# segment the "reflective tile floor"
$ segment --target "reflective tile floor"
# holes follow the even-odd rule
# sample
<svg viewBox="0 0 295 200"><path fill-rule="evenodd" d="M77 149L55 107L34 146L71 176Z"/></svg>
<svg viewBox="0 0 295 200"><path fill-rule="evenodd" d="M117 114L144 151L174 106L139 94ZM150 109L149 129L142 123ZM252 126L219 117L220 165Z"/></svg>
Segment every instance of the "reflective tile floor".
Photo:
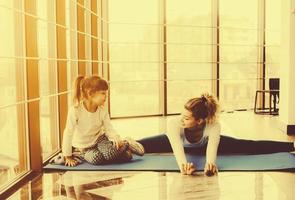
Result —
<svg viewBox="0 0 295 200"><path fill-rule="evenodd" d="M157 200L158 199L164 200L201 199L222 199L226 200L235 199L243 199L247 200L252 199L262 199L295 200L295 173L279 172L220 172L217 176L207 177L201 172L193 176L186 176L176 172L171 173L161 172L68 172L64 173L47 173L31 181L8 199L19 200L42 199L46 200L61 199L116 199L120 200L147 199Z"/></svg>

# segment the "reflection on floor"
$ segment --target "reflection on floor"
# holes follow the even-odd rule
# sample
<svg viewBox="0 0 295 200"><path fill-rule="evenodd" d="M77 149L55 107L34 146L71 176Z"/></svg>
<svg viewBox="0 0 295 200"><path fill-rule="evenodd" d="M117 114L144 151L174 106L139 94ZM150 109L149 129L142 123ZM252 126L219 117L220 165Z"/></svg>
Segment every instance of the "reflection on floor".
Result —
<svg viewBox="0 0 295 200"><path fill-rule="evenodd" d="M32 181L12 196L10 199L41 199L45 200L60 199L116 199L120 200L143 199L151 199L155 200L160 199L167 200L176 199L174 200L189 199L224 199L228 200L233 199L278 199L282 200L287 199L294 199L295 173L265 172L222 172L217 176L211 177L207 177L201 172L194 176L184 176L178 173L154 172L67 172L63 174L46 174Z"/></svg>
<svg viewBox="0 0 295 200"><path fill-rule="evenodd" d="M210 177L206 177L201 171L195 176L184 176L178 173L154 172L79 172L51 173L43 174L30 182L9 198L14 200L57 199L149 199L226 199L278 199L282 200L287 199L295 199L295 194L294 190L295 182L295 173L281 172L220 172L218 176ZM236 112L233 114L221 114L222 134L248 139L267 139L283 141L295 141L295 137L287 136L280 128L278 116L268 116L254 115L253 112ZM143 137L166 132L166 118L162 117L153 117L149 118L113 120L113 124L122 136L130 136L136 139Z"/></svg>

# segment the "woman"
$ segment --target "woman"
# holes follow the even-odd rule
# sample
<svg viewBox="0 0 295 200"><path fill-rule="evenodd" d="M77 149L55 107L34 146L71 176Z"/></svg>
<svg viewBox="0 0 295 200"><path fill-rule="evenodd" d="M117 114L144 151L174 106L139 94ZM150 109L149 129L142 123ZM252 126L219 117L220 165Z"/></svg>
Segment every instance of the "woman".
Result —
<svg viewBox="0 0 295 200"><path fill-rule="evenodd" d="M197 170L193 163L188 163L184 152L206 154L206 162L204 171L208 175L216 174L218 170L216 163L217 153L259 154L282 152L291 152L295 150L295 142L262 141L244 140L221 135L220 136L221 126L218 118L219 110L219 104L217 100L214 96L207 94L203 94L201 97L193 98L188 101L184 106L184 110L181 117L168 120L167 134L147 138L137 141L144 146L146 153L165 152L173 152L180 170L184 174L192 174Z"/></svg>

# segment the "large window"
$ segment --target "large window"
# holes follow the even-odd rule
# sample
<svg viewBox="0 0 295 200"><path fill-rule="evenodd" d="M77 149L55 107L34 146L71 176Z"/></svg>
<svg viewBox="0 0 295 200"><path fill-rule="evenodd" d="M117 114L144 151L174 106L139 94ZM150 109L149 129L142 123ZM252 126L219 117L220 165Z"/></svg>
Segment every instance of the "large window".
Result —
<svg viewBox="0 0 295 200"><path fill-rule="evenodd" d="M159 39L160 35L159 18L159 0L145 0L141 1L135 0L127 0L123 1L117 0L109 0L108 5L109 10L108 17L108 22L104 18L104 23L108 23L109 33L109 41L103 41L109 43L109 53L110 85L110 95L111 117L152 115L161 113L160 106L161 102L160 97L161 82L159 81L160 77L160 68L164 64L160 62L160 48Z"/></svg>
<svg viewBox="0 0 295 200"><path fill-rule="evenodd" d="M14 104L18 102L24 101L24 73L23 69L25 65L23 57L24 50L23 45L24 37L20 33L24 31L22 24L23 15L15 11L14 7L22 10L22 2L0 0L0 17L1 21L0 28L0 67L0 89L1 93L0 104L0 188L17 177L20 174L28 170L27 161L27 151L26 147L27 141L25 124L26 120L25 115L25 103Z"/></svg>
<svg viewBox="0 0 295 200"><path fill-rule="evenodd" d="M48 158L53 152L57 151L59 147L58 142L58 131L57 100L57 96L49 96L57 93L56 53L56 42L55 15L55 6L54 1L37 1L37 14L39 18L37 23L38 43L39 68L40 94L41 99L40 104L40 126L41 140L43 159Z"/></svg>
<svg viewBox="0 0 295 200"><path fill-rule="evenodd" d="M25 126L24 122L25 122L24 112L21 112L20 108L24 108L24 104L20 104L19 106L10 106L6 108L1 108L0 111L1 118L0 119L0 152L0 189L5 184L12 180L17 176L28 169L27 166L26 153L26 133L24 128ZM12 63L6 63L0 62L2 64L6 64L7 67L2 67L0 70L1 81L2 101L0 102L0 106L7 105L3 103L5 100L12 102L16 100L16 85L15 76L16 78L15 68Z"/></svg>
<svg viewBox="0 0 295 200"><path fill-rule="evenodd" d="M168 113L179 113L183 108L184 103L190 98L198 96L204 92L212 92L212 28L211 1L195 0L182 1L172 0L167 0L166 14L167 24L167 96L167 109Z"/></svg>
<svg viewBox="0 0 295 200"><path fill-rule="evenodd" d="M180 112L184 104L189 98L197 96L204 92L219 94L219 99L224 110L252 108L256 89L262 89L263 74L262 69L265 65L266 90L268 86L268 77L278 77L279 61L279 44L280 34L279 30L280 2L276 1L265 1L265 5L255 0L246 1L238 0L203 1L199 0L189 0L182 2L175 0L160 1L122 2L113 0L108 3L108 18L103 21L109 26L108 41L104 40L109 46L109 58L111 90L111 117L126 116L134 116L156 114L162 114L166 107L168 114ZM266 28L265 35L263 34L264 22ZM264 40L266 45L264 50Z"/></svg>
<svg viewBox="0 0 295 200"><path fill-rule="evenodd" d="M219 0L220 24L219 28L220 38L220 98L221 104L224 109L229 109L252 108L256 89L257 89L258 59L258 37L257 39L258 31L258 4L257 0L250 0L246 1L240 0Z"/></svg>
<svg viewBox="0 0 295 200"><path fill-rule="evenodd" d="M265 58L266 66L266 85L268 89L268 78L278 78L280 77L279 73L280 63L280 43L281 37L280 37L281 15L281 3L280 1L272 0L269 0L265 1L265 52L266 56Z"/></svg>
<svg viewBox="0 0 295 200"><path fill-rule="evenodd" d="M72 85L74 81L78 74L78 63L77 58L78 60L77 51L77 30L76 32L77 26L77 14L76 9L77 11L77 6L75 2L71 1L66 1L66 52L68 60L67 61L67 86L69 91L73 90L72 89ZM72 106L72 92L69 92L68 97L68 106Z"/></svg>

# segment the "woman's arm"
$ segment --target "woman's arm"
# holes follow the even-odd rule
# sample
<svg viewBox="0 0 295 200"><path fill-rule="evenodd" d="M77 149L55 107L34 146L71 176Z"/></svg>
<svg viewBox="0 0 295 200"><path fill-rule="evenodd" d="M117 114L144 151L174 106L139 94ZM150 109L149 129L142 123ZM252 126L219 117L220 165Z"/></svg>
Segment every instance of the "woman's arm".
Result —
<svg viewBox="0 0 295 200"><path fill-rule="evenodd" d="M180 133L181 130L179 124L178 118L173 118L175 119L169 119L167 125L167 135L169 139L173 152L180 170L181 170L182 173L182 165L187 163L187 161L184 150L183 143Z"/></svg>
<svg viewBox="0 0 295 200"><path fill-rule="evenodd" d="M205 172L207 168L211 171L211 166L216 167L216 163L218 147L220 139L220 136L221 126L219 122L216 123L211 125L210 124L207 128L206 126L206 135L208 135L208 143L206 151L206 161Z"/></svg>

